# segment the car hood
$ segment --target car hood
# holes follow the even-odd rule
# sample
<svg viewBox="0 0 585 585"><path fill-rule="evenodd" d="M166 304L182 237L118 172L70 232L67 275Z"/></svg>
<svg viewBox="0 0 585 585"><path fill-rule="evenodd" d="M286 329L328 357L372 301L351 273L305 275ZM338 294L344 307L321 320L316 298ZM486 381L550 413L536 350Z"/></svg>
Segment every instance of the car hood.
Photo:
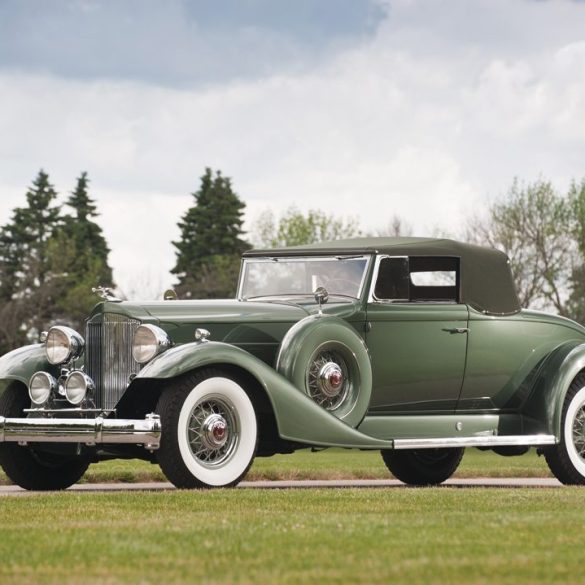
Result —
<svg viewBox="0 0 585 585"><path fill-rule="evenodd" d="M209 323L236 323L244 321L261 322L295 322L309 313L299 306L279 303L270 303L242 302L234 300L179 300L171 301L119 302L104 302L93 311L121 314L144 321L157 321L177 324L198 322Z"/></svg>
<svg viewBox="0 0 585 585"><path fill-rule="evenodd" d="M95 307L92 315L100 312L121 314L147 322L158 322L171 324L198 323L286 322L293 323L320 310L314 301L302 300L294 302L286 298L267 301L212 300L187 300L131 302L102 302ZM356 314L359 308L359 302L344 300L340 302L330 302L322 308L323 312L347 319Z"/></svg>

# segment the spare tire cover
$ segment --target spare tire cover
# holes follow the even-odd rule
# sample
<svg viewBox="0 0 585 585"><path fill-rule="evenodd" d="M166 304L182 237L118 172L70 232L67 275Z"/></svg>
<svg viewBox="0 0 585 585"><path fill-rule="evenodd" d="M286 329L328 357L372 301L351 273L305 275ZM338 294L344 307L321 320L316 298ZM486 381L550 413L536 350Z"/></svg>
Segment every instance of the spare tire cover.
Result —
<svg viewBox="0 0 585 585"><path fill-rule="evenodd" d="M363 340L353 327L338 317L323 315L314 315L305 318L294 325L283 338L277 358L276 369L296 386L333 415L339 418L352 427L359 425L366 413L370 401L372 385L372 369L368 351Z"/></svg>

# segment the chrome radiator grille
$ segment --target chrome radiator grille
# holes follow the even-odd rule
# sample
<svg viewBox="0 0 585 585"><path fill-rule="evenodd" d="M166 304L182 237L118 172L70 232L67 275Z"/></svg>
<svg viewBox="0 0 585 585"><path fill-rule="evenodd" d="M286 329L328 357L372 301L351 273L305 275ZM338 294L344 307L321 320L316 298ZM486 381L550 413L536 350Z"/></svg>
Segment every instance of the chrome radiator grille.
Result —
<svg viewBox="0 0 585 585"><path fill-rule="evenodd" d="M86 324L86 372L93 380L96 386L95 407L107 409L114 408L128 386L130 374L138 373L140 365L133 359L131 346L134 333L140 324L138 320L130 319L121 315L108 313L96 316Z"/></svg>

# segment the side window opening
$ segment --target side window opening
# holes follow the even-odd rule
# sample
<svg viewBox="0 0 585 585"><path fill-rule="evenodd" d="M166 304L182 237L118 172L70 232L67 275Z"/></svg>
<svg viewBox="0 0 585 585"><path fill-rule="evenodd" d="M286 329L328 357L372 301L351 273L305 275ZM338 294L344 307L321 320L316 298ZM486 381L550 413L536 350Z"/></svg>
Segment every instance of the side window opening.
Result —
<svg viewBox="0 0 585 585"><path fill-rule="evenodd" d="M380 260L374 292L375 299L409 302L449 302L458 303L460 286L459 258L449 257L413 257L409 258L395 257L396 258L386 257Z"/></svg>
<svg viewBox="0 0 585 585"><path fill-rule="evenodd" d="M381 300L399 300L408 301L410 297L409 293L410 283L408 264L409 266L408 258L392 258L386 257L381 259L378 270L378 274L374 291L375 298Z"/></svg>

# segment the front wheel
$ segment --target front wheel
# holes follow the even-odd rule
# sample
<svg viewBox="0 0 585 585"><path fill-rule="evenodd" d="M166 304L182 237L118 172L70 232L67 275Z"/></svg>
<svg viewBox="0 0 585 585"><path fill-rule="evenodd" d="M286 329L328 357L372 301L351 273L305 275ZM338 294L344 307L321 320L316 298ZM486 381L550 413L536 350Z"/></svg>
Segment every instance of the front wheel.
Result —
<svg viewBox="0 0 585 585"><path fill-rule="evenodd" d="M544 450L545 458L550 469L560 482L569 485L585 485L585 376L581 375L573 381L568 391L563 405L561 439L559 443Z"/></svg>
<svg viewBox="0 0 585 585"><path fill-rule="evenodd" d="M459 466L464 453L464 448L440 448L436 449L406 450L382 450L381 452L384 462L391 473L399 480L410 485L421 486L438 485L450 478Z"/></svg>
<svg viewBox="0 0 585 585"><path fill-rule="evenodd" d="M161 442L157 457L162 470L168 479L178 488L205 488L233 486L239 482L252 464L256 450L258 437L257 421L254 407L248 395L238 381L225 372L212 370L202 370L175 383L163 392L156 409L161 418L162 430Z"/></svg>
<svg viewBox="0 0 585 585"><path fill-rule="evenodd" d="M12 442L0 443L0 464L8 477L17 485L28 490L61 490L69 487L77 482L83 476L89 465L89 460L81 455L65 455L50 453L42 449L40 445L31 444L22 446ZM24 409L30 407L30 400L25 389L17 385L12 385L7 387L0 399L0 415L7 417L22 417Z"/></svg>

